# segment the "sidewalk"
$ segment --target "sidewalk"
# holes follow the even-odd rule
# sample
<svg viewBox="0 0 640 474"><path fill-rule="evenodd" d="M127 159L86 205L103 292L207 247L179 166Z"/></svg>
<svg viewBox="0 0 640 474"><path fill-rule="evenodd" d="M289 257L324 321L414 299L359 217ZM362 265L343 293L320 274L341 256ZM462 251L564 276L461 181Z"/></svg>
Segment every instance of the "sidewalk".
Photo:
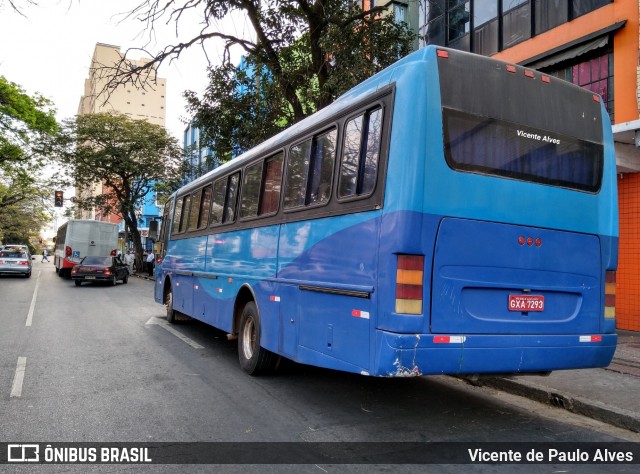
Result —
<svg viewBox="0 0 640 474"><path fill-rule="evenodd" d="M636 432L640 432L640 333L618 330L618 346L612 362L608 368L557 371L546 377L536 376L501 376L481 377L477 380L465 379L476 385L488 386L520 396L524 396L543 403L548 403L597 420Z"/></svg>

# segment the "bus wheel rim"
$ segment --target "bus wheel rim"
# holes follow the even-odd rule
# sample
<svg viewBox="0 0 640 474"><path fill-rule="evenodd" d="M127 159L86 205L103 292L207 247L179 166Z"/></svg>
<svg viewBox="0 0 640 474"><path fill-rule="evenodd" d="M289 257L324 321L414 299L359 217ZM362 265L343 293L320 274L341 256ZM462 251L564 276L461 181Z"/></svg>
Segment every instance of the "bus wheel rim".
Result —
<svg viewBox="0 0 640 474"><path fill-rule="evenodd" d="M243 331L243 341L242 345L244 355L247 360L251 359L254 353L255 337L255 327L253 318L249 318L244 326Z"/></svg>

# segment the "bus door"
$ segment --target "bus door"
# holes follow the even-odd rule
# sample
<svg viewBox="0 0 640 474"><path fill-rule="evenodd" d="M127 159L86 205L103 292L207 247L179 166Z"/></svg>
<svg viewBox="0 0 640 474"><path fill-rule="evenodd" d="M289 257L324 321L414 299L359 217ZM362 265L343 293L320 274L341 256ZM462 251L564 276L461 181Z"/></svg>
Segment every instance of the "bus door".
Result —
<svg viewBox="0 0 640 474"><path fill-rule="evenodd" d="M594 235L456 218L444 218L441 222L435 246L433 277L431 319L431 331L435 333L482 334L555 334L600 333L600 316L601 264L599 239Z"/></svg>

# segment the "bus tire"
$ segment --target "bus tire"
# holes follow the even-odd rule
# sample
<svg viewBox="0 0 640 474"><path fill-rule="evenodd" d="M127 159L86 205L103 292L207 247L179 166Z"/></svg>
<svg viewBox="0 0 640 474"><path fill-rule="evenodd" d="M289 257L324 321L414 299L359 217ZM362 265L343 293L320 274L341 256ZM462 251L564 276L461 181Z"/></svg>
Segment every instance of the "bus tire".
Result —
<svg viewBox="0 0 640 474"><path fill-rule="evenodd" d="M166 308L166 317L167 321L171 324L177 324L177 312L173 306L173 294L170 288L165 296L164 300Z"/></svg>
<svg viewBox="0 0 640 474"><path fill-rule="evenodd" d="M280 357L260 346L261 325L259 315L255 302L251 301L244 306L241 316L240 321L238 341L238 353L240 365L243 370L250 375L257 375L268 372L273 371L276 367Z"/></svg>

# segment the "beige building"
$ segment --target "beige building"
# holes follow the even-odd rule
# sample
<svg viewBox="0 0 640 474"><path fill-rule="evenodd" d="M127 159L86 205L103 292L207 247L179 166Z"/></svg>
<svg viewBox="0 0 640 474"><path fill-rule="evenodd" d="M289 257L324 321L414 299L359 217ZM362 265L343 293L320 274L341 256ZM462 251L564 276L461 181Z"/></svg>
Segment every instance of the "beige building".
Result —
<svg viewBox="0 0 640 474"><path fill-rule="evenodd" d="M78 111L78 115L107 112L114 112L126 115L135 120L146 120L154 124L165 126L166 94L166 79L155 77L156 69L151 70L147 86L143 89L131 84L121 85L107 93L105 87L115 67L119 64L123 57L120 47L97 42L89 69L89 76L85 80L84 93L80 100ZM100 194L103 186L97 182L92 189L76 190L77 196L87 193ZM100 219L93 210L89 211L79 210L76 217L83 219ZM135 65L143 65L151 60L142 58L135 60L126 59Z"/></svg>

